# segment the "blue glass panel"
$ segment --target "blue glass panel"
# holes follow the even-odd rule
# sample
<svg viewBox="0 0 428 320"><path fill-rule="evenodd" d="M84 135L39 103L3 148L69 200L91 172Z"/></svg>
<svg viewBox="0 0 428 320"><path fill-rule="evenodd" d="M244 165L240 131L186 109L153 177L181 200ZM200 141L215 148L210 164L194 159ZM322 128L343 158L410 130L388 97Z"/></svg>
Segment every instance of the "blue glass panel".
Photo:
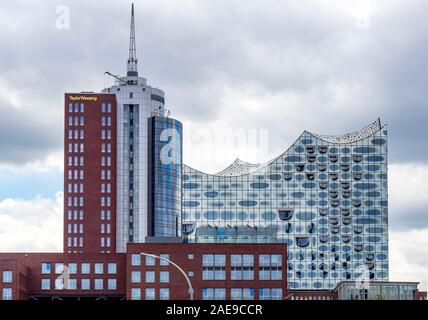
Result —
<svg viewBox="0 0 428 320"><path fill-rule="evenodd" d="M376 148L374 147L363 146L361 147L356 147L354 148L354 152L361 153L372 153L376 152Z"/></svg>
<svg viewBox="0 0 428 320"><path fill-rule="evenodd" d="M310 211L301 211L296 213L296 218L300 220L305 220L303 221L311 220L315 218L316 214Z"/></svg>
<svg viewBox="0 0 428 320"><path fill-rule="evenodd" d="M302 162L303 160L304 159L300 156L299 156L289 155L291 156L286 156L284 157L284 161L289 162Z"/></svg>
<svg viewBox="0 0 428 320"><path fill-rule="evenodd" d="M243 207L252 207L257 205L257 201L249 200L241 200L243 201L239 201L239 205Z"/></svg>
<svg viewBox="0 0 428 320"><path fill-rule="evenodd" d="M200 185L197 183L184 183L183 186L184 189L195 189L199 188Z"/></svg>

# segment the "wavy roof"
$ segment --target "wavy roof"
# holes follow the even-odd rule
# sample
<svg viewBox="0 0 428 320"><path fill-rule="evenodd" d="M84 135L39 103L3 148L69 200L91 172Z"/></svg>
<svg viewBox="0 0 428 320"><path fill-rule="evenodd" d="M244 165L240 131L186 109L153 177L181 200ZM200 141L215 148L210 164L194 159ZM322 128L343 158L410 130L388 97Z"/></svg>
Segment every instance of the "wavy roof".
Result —
<svg viewBox="0 0 428 320"><path fill-rule="evenodd" d="M344 134L340 135L320 135L305 131L302 134L297 140L306 132L316 138L329 143L338 144L353 143L368 137L379 131L382 128L381 125L380 119L377 120L365 127L359 130ZM267 162L256 164L246 162L238 158L233 161L230 165L223 170L215 174L208 174L215 176L238 176L247 174L252 173L258 171L273 162L287 152L287 150L277 157ZM192 168L192 169L203 173L203 172ZM290 146L292 147L295 143Z"/></svg>

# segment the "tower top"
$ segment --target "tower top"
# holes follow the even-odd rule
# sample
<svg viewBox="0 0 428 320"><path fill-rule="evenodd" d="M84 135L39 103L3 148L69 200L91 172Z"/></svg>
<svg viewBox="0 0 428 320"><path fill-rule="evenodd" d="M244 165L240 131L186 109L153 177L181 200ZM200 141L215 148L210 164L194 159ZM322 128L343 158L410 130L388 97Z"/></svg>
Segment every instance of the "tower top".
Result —
<svg viewBox="0 0 428 320"><path fill-rule="evenodd" d="M135 36L135 31L134 10L134 5L132 2L131 11L131 18L130 31L129 52L129 57L127 63L127 76L138 76L137 65L136 47Z"/></svg>

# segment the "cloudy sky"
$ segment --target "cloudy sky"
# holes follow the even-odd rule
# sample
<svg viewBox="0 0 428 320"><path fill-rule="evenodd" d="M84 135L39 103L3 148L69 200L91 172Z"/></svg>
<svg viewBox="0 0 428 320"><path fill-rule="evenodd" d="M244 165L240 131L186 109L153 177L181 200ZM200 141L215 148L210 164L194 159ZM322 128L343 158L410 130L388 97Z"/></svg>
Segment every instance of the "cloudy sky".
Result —
<svg viewBox="0 0 428 320"><path fill-rule="evenodd" d="M389 125L389 167L391 280L422 280L425 289L428 281L428 184L428 136L426 132L428 113L428 48L426 44L428 2L423 0L325 0L220 0L214 1L192 0L138 0L136 4L137 48L140 75L148 79L149 84L164 90L171 115L185 123L185 162L198 169L216 173L238 157L249 162L263 162L281 153L305 130L323 134L338 134L359 129L378 118ZM61 251L62 240L63 92L98 91L113 83L104 73L108 70L116 74L125 74L127 54L130 1L85 1L1 1L0 9L0 251ZM64 7L70 12L68 22L61 14Z"/></svg>

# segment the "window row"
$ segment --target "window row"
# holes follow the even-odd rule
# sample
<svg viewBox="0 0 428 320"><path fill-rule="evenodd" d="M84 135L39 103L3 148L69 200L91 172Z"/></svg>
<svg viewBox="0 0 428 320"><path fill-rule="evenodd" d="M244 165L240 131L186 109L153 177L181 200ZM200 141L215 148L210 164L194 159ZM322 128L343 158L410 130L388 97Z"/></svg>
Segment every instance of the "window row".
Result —
<svg viewBox="0 0 428 320"><path fill-rule="evenodd" d="M111 211L109 210L101 210L101 220L111 220Z"/></svg>
<svg viewBox="0 0 428 320"><path fill-rule="evenodd" d="M141 264L142 255L140 254L132 254L131 257L131 265L134 266L140 266ZM159 261L160 266L168 266L169 264L169 254L162 254L162 253L159 255L160 259L160 263ZM144 256L145 262L145 266L155 266L156 262L156 258L153 256L146 256L148 255Z"/></svg>
<svg viewBox="0 0 428 320"><path fill-rule="evenodd" d="M77 117L79 116L71 117L73 116L69 116L68 121L68 125L71 126L84 126L84 118L83 116Z"/></svg>
<svg viewBox="0 0 428 320"><path fill-rule="evenodd" d="M102 116L101 121L101 125L104 126L111 126L111 118L110 116L104 117L106 116Z"/></svg>
<svg viewBox="0 0 428 320"><path fill-rule="evenodd" d="M102 143L101 146L101 152L104 153L111 153L111 143Z"/></svg>
<svg viewBox="0 0 428 320"><path fill-rule="evenodd" d="M101 110L104 114L107 111L109 114L111 111L111 103L102 103L101 108ZM107 109L106 107L107 105Z"/></svg>
<svg viewBox="0 0 428 320"><path fill-rule="evenodd" d="M104 184L106 183L102 183L101 186L101 193L111 193L111 185L110 183Z"/></svg>
<svg viewBox="0 0 428 320"><path fill-rule="evenodd" d="M41 290L78 290L78 279L69 279L65 280L61 278L58 278L53 281L50 279L41 279ZM107 279L107 286L105 289L104 283L105 283L104 279L94 279L93 286L94 290L105 290L103 289L112 290L117 290L117 279ZM80 290L91 290L91 279L80 279ZM54 286L52 288L52 281Z"/></svg>
<svg viewBox="0 0 428 320"><path fill-rule="evenodd" d="M78 223L73 224L69 223L67 227L67 231L69 234L72 233L83 233L83 224L76 224Z"/></svg>
<svg viewBox="0 0 428 320"><path fill-rule="evenodd" d="M108 139L106 140L111 140L111 130L101 130L101 139L103 140Z"/></svg>
<svg viewBox="0 0 428 320"><path fill-rule="evenodd" d="M70 140L74 139L75 140L81 139L82 141L84 138L84 130L82 129L78 130L74 130L74 131L71 129L68 130L68 139Z"/></svg>
<svg viewBox="0 0 428 320"><path fill-rule="evenodd" d="M84 187L83 183L77 184L79 183L73 183L75 184L69 183L68 184L68 189L67 187L68 193L83 193L84 191Z"/></svg>
<svg viewBox="0 0 428 320"><path fill-rule="evenodd" d="M73 107L73 103L69 103L68 108L68 112L70 113L74 113L72 112L78 113L80 111L82 114L84 111L84 103L74 103L74 109Z"/></svg>
<svg viewBox="0 0 428 320"><path fill-rule="evenodd" d="M145 296L145 300L154 300L157 298L156 295L156 290L153 288L147 288L144 290ZM169 300L170 298L170 293L169 288L160 288L159 290L159 294L158 299L161 300ZM142 290L139 288L132 288L131 291L131 299L134 300L141 300L142 298L142 294L141 296Z"/></svg>
<svg viewBox="0 0 428 320"><path fill-rule="evenodd" d="M101 166L109 166L107 167L111 166L111 158L110 156L104 157L106 156L102 156L101 159Z"/></svg>
<svg viewBox="0 0 428 320"><path fill-rule="evenodd" d="M146 271L144 274L144 283L155 283L156 281L156 272L154 271ZM139 271L132 271L131 274L131 282L134 283L141 283L142 281L142 277L141 279L142 273ZM162 283L169 283L169 271L160 271L158 277L159 275L159 282Z"/></svg>
<svg viewBox="0 0 428 320"><path fill-rule="evenodd" d="M69 207L72 206L76 207L78 206L83 207L84 205L84 197L74 197L68 196L67 199L67 204Z"/></svg>
<svg viewBox="0 0 428 320"><path fill-rule="evenodd" d="M68 220L73 220L71 219L78 220L83 220L84 218L84 214L83 210L68 210L67 212L67 216Z"/></svg>
<svg viewBox="0 0 428 320"><path fill-rule="evenodd" d="M84 178L84 170L68 170L68 180L73 180L71 179L78 180L78 179L83 180Z"/></svg>
<svg viewBox="0 0 428 320"><path fill-rule="evenodd" d="M77 152L83 153L84 151L84 144L82 143L69 143L68 146L68 153L79 153Z"/></svg>
<svg viewBox="0 0 428 320"><path fill-rule="evenodd" d="M102 196L100 200L101 200L101 206L105 206L110 207L111 205L111 199L108 195L107 197Z"/></svg>
<svg viewBox="0 0 428 320"><path fill-rule="evenodd" d="M101 180L110 180L111 178L111 170L101 170Z"/></svg>
<svg viewBox="0 0 428 320"><path fill-rule="evenodd" d="M67 240L67 246L70 247L75 247L80 246L78 247L83 247L83 237L77 238L78 237L71 238L73 237L68 237Z"/></svg>
<svg viewBox="0 0 428 320"><path fill-rule="evenodd" d="M109 237L101 237L100 241L101 243L100 242L101 247L110 247L111 245L111 238Z"/></svg>
<svg viewBox="0 0 428 320"><path fill-rule="evenodd" d="M84 158L83 156L77 157L78 156L73 157L69 156L68 159L68 166L73 166L73 163L75 167L76 166L83 166L84 164ZM74 158L74 162L73 161Z"/></svg>
<svg viewBox="0 0 428 320"><path fill-rule="evenodd" d="M66 273L71 274L78 274L78 269L79 263L70 263L66 264L62 263L57 263L53 264L49 262L45 262L41 264L41 274L51 274L51 266L54 265L55 274L62 274ZM113 262L111 263L93 263L94 274L104 274L104 266L107 265L107 274L116 274L117 270L117 264ZM80 274L91 274L91 267L92 267L91 263L80 263Z"/></svg>
<svg viewBox="0 0 428 320"><path fill-rule="evenodd" d="M202 300L226 300L226 288L202 288ZM282 288L259 288L258 291L260 300L283 300L283 293ZM230 296L231 300L254 300L254 288L230 288Z"/></svg>

